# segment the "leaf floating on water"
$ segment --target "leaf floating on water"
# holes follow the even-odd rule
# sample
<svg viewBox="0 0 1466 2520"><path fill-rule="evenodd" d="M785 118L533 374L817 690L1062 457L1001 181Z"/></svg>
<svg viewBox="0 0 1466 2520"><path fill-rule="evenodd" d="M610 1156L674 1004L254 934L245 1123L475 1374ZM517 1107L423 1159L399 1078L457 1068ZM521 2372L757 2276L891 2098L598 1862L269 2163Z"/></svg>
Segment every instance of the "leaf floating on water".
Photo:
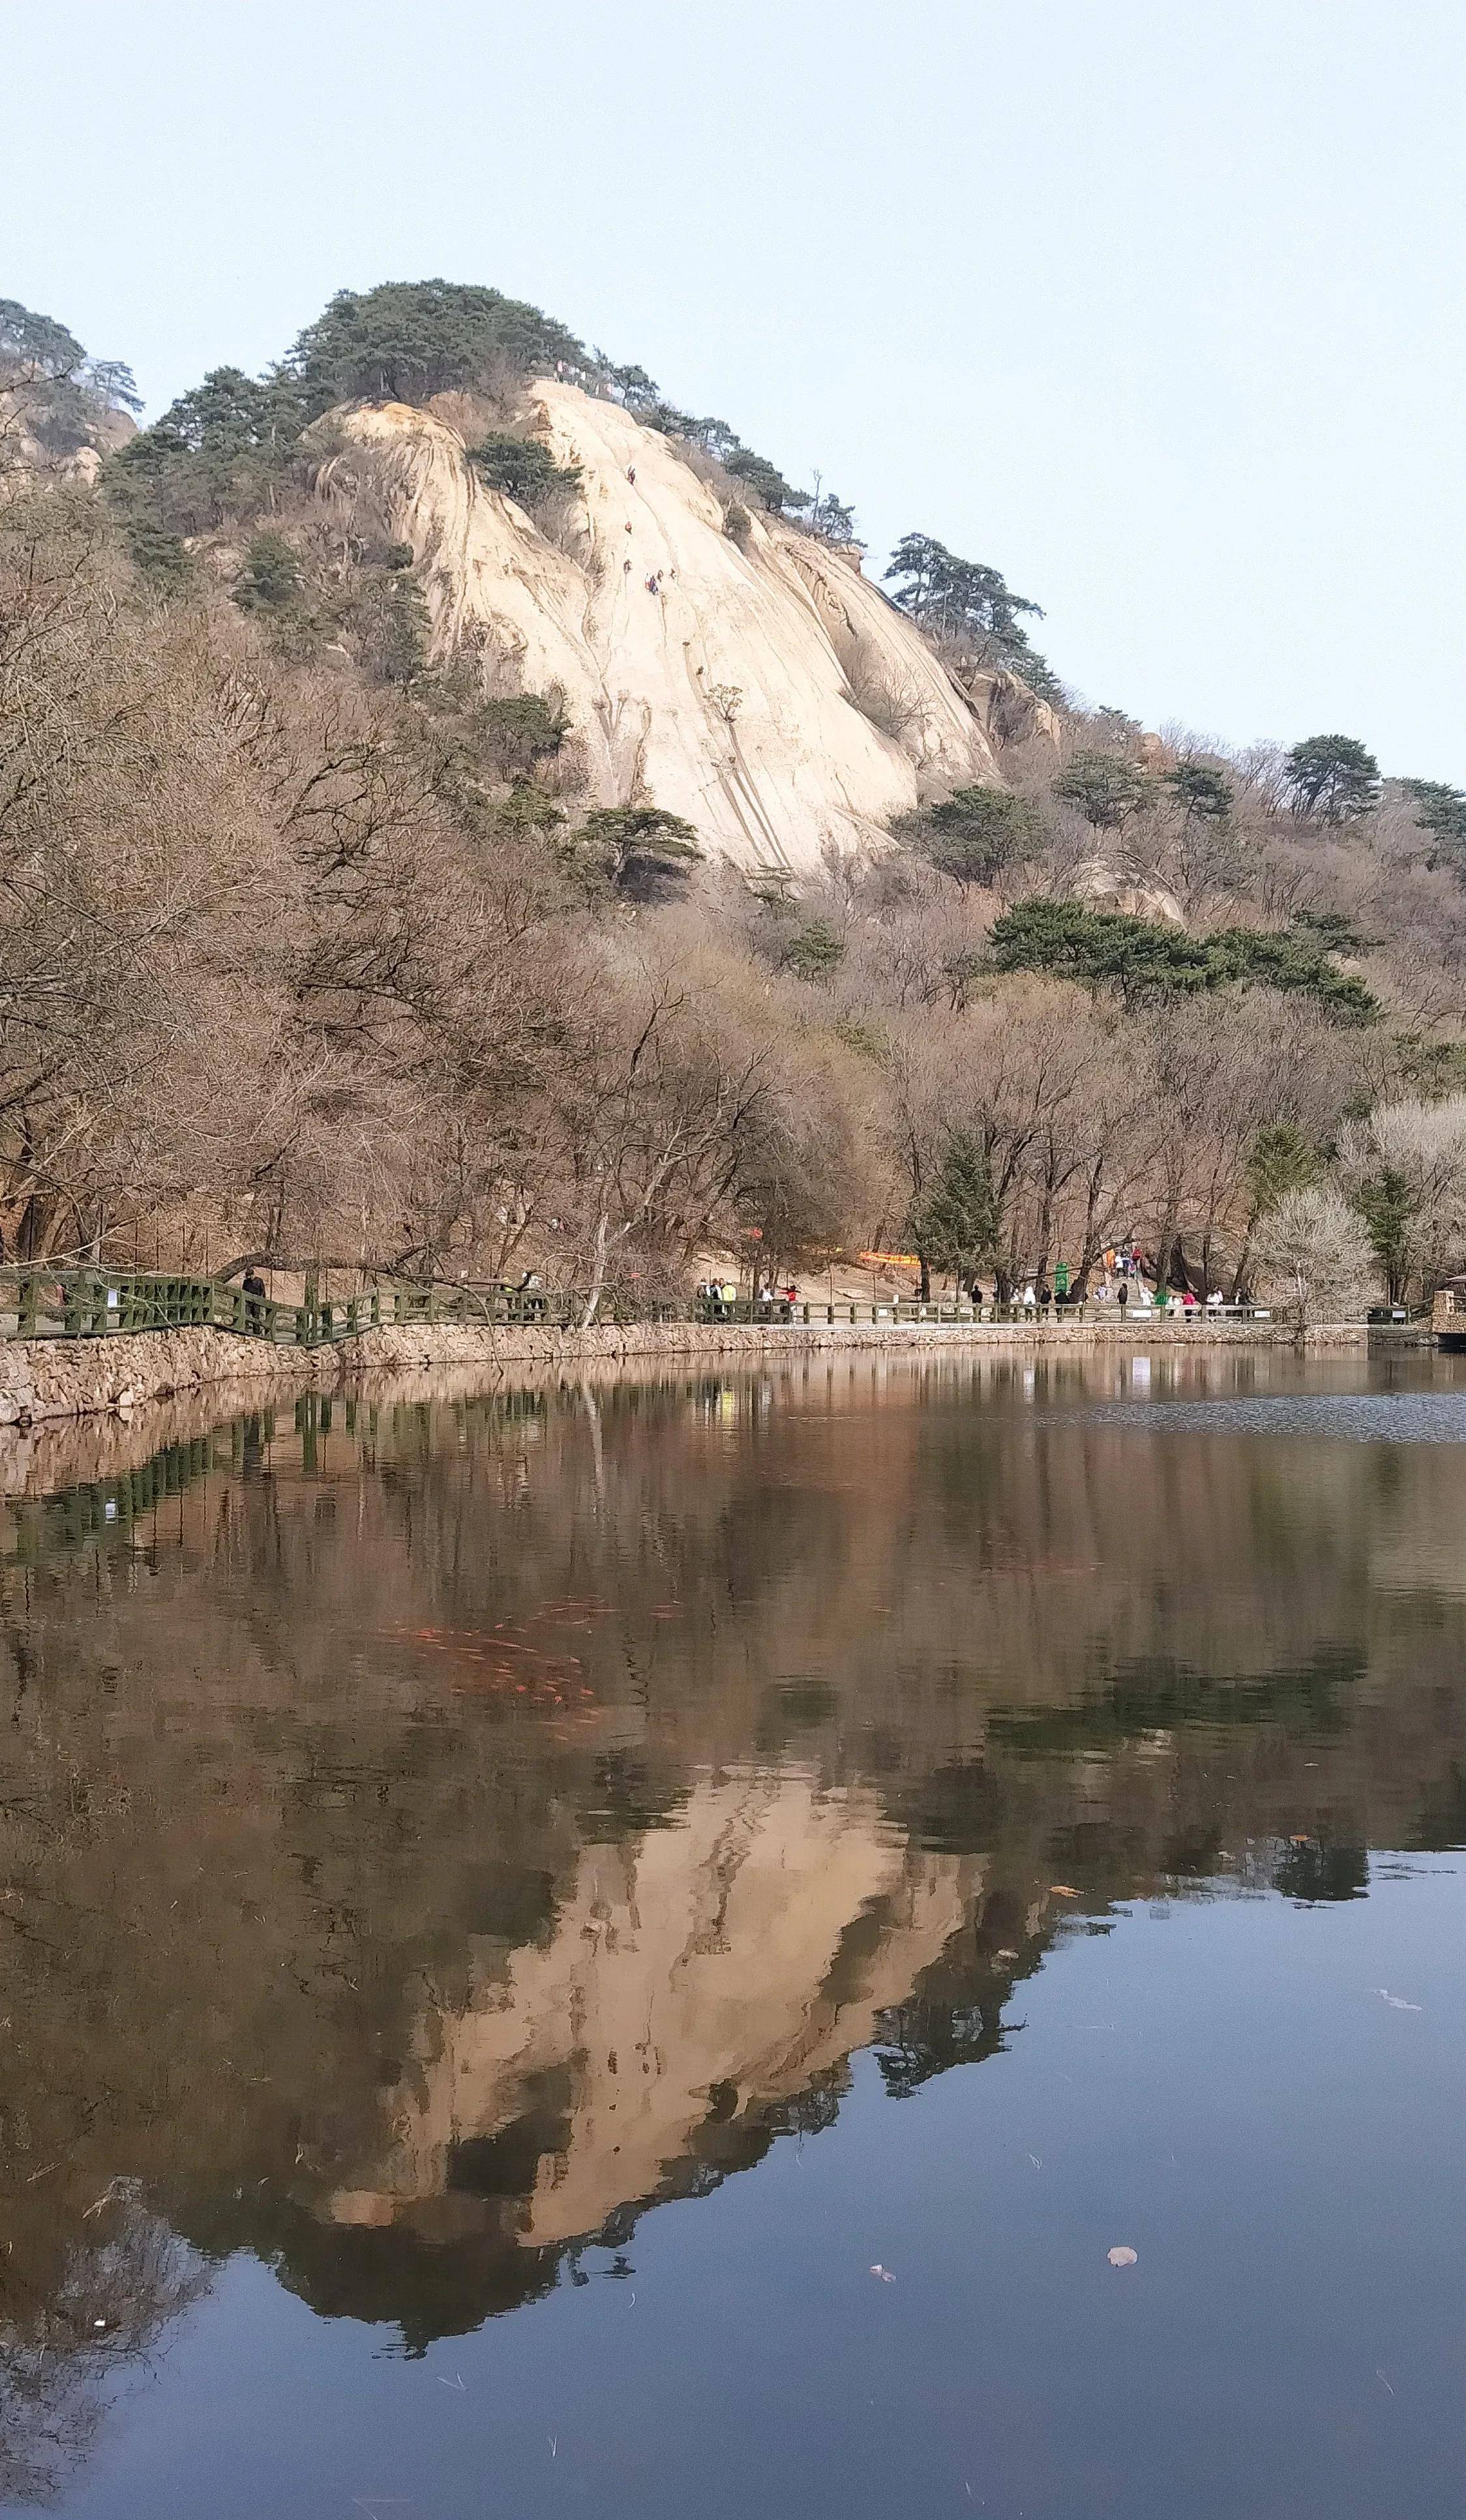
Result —
<svg viewBox="0 0 1466 2520"><path fill-rule="evenodd" d="M886 2269L881 2264L877 2263L871 2266L869 2270L870 2274L887 2283L894 2282L893 2273Z"/></svg>
<svg viewBox="0 0 1466 2520"><path fill-rule="evenodd" d="M1109 2265L1118 2269L1135 2265L1138 2260L1138 2253L1134 2248L1124 2245L1112 2246L1107 2254Z"/></svg>

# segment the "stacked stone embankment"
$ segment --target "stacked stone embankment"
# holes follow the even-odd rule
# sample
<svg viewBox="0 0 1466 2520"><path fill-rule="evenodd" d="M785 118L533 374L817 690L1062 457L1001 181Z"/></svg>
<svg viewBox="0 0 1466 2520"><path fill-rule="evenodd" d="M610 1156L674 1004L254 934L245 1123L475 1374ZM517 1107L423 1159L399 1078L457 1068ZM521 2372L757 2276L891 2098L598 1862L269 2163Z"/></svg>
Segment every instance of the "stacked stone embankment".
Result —
<svg viewBox="0 0 1466 2520"><path fill-rule="evenodd" d="M340 1345L307 1350L278 1347L216 1329L197 1328L76 1339L0 1341L0 1424L29 1423L115 1411L215 1384L248 1403L287 1391L347 1389L381 1372L398 1376L444 1367L472 1368L488 1373L516 1365L618 1364L638 1359L757 1358L868 1348L893 1351L996 1348L1027 1350L1293 1345L1296 1334L1284 1325L1232 1322L1206 1326L1157 1325L1139 1330L1105 1322L1045 1322L1031 1324L864 1324L756 1325L679 1323L592 1327L588 1329L453 1326L381 1328ZM1367 1338L1362 1327L1343 1326L1308 1332L1308 1346L1362 1350Z"/></svg>

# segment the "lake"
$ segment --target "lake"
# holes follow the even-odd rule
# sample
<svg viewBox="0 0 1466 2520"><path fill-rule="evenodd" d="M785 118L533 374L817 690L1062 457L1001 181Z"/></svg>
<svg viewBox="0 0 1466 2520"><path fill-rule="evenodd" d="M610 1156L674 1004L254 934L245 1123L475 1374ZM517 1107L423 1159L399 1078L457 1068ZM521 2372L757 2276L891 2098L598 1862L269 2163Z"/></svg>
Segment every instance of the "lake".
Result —
<svg viewBox="0 0 1466 2520"><path fill-rule="evenodd" d="M1466 1359L1313 1362L1237 1349L1044 1360L959 1350L808 1357L770 1371L291 1404L211 1426L207 1410L12 1445L0 1513L4 1843L0 1881L0 2505L103 2520L449 2520L987 2512L995 2520L1342 2520L1461 2512L1466 2210Z"/></svg>

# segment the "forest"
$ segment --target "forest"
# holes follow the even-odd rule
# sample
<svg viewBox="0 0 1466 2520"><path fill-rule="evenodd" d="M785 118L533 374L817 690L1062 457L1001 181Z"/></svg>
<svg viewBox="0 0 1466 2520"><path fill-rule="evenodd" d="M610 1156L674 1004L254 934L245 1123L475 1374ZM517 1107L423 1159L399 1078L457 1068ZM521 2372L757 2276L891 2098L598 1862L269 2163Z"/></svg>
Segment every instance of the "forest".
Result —
<svg viewBox="0 0 1466 2520"><path fill-rule="evenodd" d="M1234 1295L1274 1286L1312 1306L1418 1297L1466 1260L1466 795L1434 782L1384 778L1363 742L1335 734L1240 750L1079 700L1031 643L1037 605L924 533L903 539L886 589L951 665L1001 671L1047 711L1016 710L998 786L939 795L799 886L735 874L649 793L592 802L558 693L494 690L432 635L410 554L314 502L300 433L344 399L410 398L453 418L489 481L548 512L576 490L525 425L524 381L545 366L623 404L743 507L849 547L853 511L820 484L803 493L723 423L690 416L531 306L433 282L340 295L264 379L219 369L144 430L126 367L89 358L61 322L0 299L0 1258L241 1267L246 1255L487 1281L536 1270L554 1283L654 1297L685 1289L717 1253L801 1272L872 1247L916 1252L930 1278L987 1273L1001 1292L1065 1261L1081 1291L1108 1244L1138 1240L1162 1282Z"/></svg>

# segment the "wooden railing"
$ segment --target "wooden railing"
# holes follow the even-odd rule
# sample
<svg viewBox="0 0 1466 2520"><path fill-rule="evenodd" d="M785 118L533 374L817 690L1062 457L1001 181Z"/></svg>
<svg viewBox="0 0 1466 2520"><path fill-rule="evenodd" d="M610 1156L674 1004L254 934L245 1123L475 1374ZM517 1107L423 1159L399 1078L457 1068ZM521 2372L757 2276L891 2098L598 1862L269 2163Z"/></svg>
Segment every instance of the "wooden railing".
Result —
<svg viewBox="0 0 1466 2520"><path fill-rule="evenodd" d="M1268 1308L1245 1304L1214 1305L1122 1306L1112 1300L1035 1304L935 1300L925 1303L906 1299L756 1301L741 1298L728 1302L700 1298L691 1309L691 1319L761 1324L795 1323L806 1325L864 1324L1019 1324L1079 1322L1147 1328L1161 1322L1184 1322L1193 1326L1218 1321L1270 1320Z"/></svg>
<svg viewBox="0 0 1466 2520"><path fill-rule="evenodd" d="M392 1281L343 1296L314 1295L298 1302L250 1293L241 1286L209 1278L142 1273L0 1267L0 1337L87 1338L146 1330L210 1328L282 1346L310 1348L350 1339L378 1327L450 1323L567 1326L582 1317L586 1298L572 1291ZM644 1307L633 1318L658 1318L658 1307ZM624 1317L610 1303L601 1310L608 1320Z"/></svg>
<svg viewBox="0 0 1466 2520"><path fill-rule="evenodd" d="M0 1338L89 1338L156 1329L209 1328L284 1347L306 1348L347 1340L379 1328L445 1324L575 1328L583 1321L587 1298L581 1290L389 1281L339 1297L315 1294L298 1302L248 1293L239 1285L209 1278L144 1273L0 1267ZM1033 1324L1038 1321L1103 1322L1139 1330L1162 1321L1207 1322L1269 1318L1255 1306L1122 1308L1114 1302L1034 1306L961 1301L728 1299L701 1296L681 1302L633 1301L604 1294L595 1313L599 1325L685 1321L763 1326Z"/></svg>

